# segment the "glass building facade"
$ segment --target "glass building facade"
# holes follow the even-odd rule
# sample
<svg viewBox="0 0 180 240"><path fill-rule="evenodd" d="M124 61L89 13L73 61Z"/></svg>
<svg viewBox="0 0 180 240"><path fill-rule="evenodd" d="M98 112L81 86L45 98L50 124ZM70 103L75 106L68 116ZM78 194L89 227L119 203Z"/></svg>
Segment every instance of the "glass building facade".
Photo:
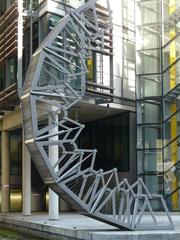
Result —
<svg viewBox="0 0 180 240"><path fill-rule="evenodd" d="M87 63L89 72L87 76L86 88L90 94L109 94L109 98L113 96L115 102L119 103L119 99L126 99L131 101L135 101L135 26L134 22L135 14L134 10L135 6L134 0L123 0L118 3L114 0L110 0L110 7L112 11L113 25L112 35L107 38L107 40L111 45L112 57L93 52L91 58L87 59ZM23 36L23 80L24 80L32 54L60 19L73 7L82 5L85 0L71 0L63 1L43 0L38 2L37 0L27 0L29 1L24 1L23 6L25 10L26 17L24 17ZM0 49L0 77L1 81L0 88L1 91L14 84L18 84L17 79L17 72L18 66L17 55L18 51L17 46L17 28L17 1L6 1L2 0L0 4L1 14L0 12L1 20L0 41L2 41ZM9 14L8 19L9 17L13 22L12 27L8 27L9 33L8 38L13 39L13 42L6 44L5 40L7 34L5 30L8 26L9 22L2 17L7 10ZM30 16L31 11L36 12L36 15ZM99 2L103 5L106 1L103 0Z"/></svg>
<svg viewBox="0 0 180 240"><path fill-rule="evenodd" d="M137 86L136 90L137 102L137 153L138 175L142 177L147 185L150 191L163 194L170 210L180 210L180 188L179 161L180 157L179 144L180 139L179 136L180 131L179 98L180 90L179 85L180 81L179 74L179 53L180 47L178 43L179 29L179 22L177 15L180 9L180 2L175 0L160 0L152 1L148 0L144 1L140 0L136 0L136 58Z"/></svg>

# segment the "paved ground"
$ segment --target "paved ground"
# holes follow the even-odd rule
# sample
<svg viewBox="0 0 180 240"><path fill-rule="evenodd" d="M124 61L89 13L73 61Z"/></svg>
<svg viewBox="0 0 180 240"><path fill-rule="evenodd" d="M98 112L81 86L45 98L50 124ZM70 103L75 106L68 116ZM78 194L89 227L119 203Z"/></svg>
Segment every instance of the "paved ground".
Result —
<svg viewBox="0 0 180 240"><path fill-rule="evenodd" d="M173 221L175 225L175 230L167 231L169 230L159 231L140 231L130 232L120 231L117 229L105 224L75 213L63 213L59 215L59 220L53 221L48 219L47 213L36 213L31 216L25 217L18 213L11 213L9 214L0 214L0 225L9 227L16 230L22 231L25 233L32 234L32 233L45 238L53 240L54 239L65 240L69 239L98 240L162 240L180 240L180 213L173 214Z"/></svg>

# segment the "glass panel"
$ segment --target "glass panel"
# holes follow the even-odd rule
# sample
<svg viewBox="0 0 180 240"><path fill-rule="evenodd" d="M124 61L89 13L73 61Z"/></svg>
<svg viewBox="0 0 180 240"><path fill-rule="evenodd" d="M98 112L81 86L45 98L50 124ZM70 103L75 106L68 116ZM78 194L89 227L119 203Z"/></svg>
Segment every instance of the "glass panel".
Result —
<svg viewBox="0 0 180 240"><path fill-rule="evenodd" d="M165 162L164 167L165 172L164 175L164 193L166 198L166 202L169 209L175 210L180 208L179 196L180 180L180 162L177 162L175 166L174 167L174 162L170 160L171 161ZM174 190L178 190L176 191L174 193ZM179 153L179 148L178 151Z"/></svg>
<svg viewBox="0 0 180 240"><path fill-rule="evenodd" d="M118 56L114 56L113 59L113 70L114 78L115 76L118 77L122 77L122 56L116 57Z"/></svg>
<svg viewBox="0 0 180 240"><path fill-rule="evenodd" d="M144 172L163 172L163 160L162 151L158 150L153 151L149 150L139 150L137 151L138 163L138 174L142 174Z"/></svg>
<svg viewBox="0 0 180 240"><path fill-rule="evenodd" d="M126 59L124 59L123 74L124 78L130 79L135 81L135 63L133 61Z"/></svg>
<svg viewBox="0 0 180 240"><path fill-rule="evenodd" d="M123 2L121 1L118 2L118 4L117 4L117 0L111 0L110 2L109 0L110 8L112 11L112 15L113 23L115 28L113 30L115 34L119 34L122 32L116 32L116 27L118 26L122 26L122 6ZM105 4L106 1L101 0L101 2L104 2Z"/></svg>
<svg viewBox="0 0 180 240"><path fill-rule="evenodd" d="M164 136L165 140L164 144L167 144L168 143L180 135L180 123L179 125L180 119L180 112L179 112L173 116L168 120L170 121L165 122L163 128L164 126ZM176 130L173 135L173 139L172 136L172 132L171 123L172 125L175 121L177 122L176 129Z"/></svg>
<svg viewBox="0 0 180 240"><path fill-rule="evenodd" d="M144 174L143 179L150 193L155 194L163 194L163 175L145 175ZM154 212L155 211L161 212L162 210L162 203L158 197L157 198L153 197L155 198L150 199L150 203Z"/></svg>
<svg viewBox="0 0 180 240"><path fill-rule="evenodd" d="M179 12L180 5L180 1L175 1L175 8L174 16L170 16L169 5L169 0L164 0L163 11L164 25L163 23L164 31L164 43L162 44L166 44L171 38L170 34L169 34L171 30L175 30L176 33L180 32L179 25L179 20L177 16L178 16Z"/></svg>
<svg viewBox="0 0 180 240"><path fill-rule="evenodd" d="M123 70L123 96L124 98L135 99L135 63L133 61L126 59L124 59Z"/></svg>
<svg viewBox="0 0 180 240"><path fill-rule="evenodd" d="M169 168L168 166L173 164L174 166L174 162L171 160L177 158L176 160L180 160L180 137L178 137L175 141L170 144L169 143L169 139L164 139L164 147L163 151L164 157L164 161L165 167L164 165L165 171Z"/></svg>
<svg viewBox="0 0 180 240"><path fill-rule="evenodd" d="M137 98L143 98L148 97L161 96L162 93L161 88L161 76L159 75L150 75L146 76L139 76L138 79L137 94Z"/></svg>
<svg viewBox="0 0 180 240"><path fill-rule="evenodd" d="M139 25L152 24L153 22L158 23L156 22L161 22L161 0L159 0L153 1L155 0L147 1L143 1L139 0L141 1L137 1L136 10L137 11L136 16L137 25Z"/></svg>
<svg viewBox="0 0 180 240"><path fill-rule="evenodd" d="M122 95L122 78L118 76L114 76L113 80L115 80L113 82L114 86L113 84L114 88L114 94L117 96L121 97Z"/></svg>
<svg viewBox="0 0 180 240"><path fill-rule="evenodd" d="M64 77L64 74L61 72L59 70L48 58L45 58L40 75L39 81L38 82L38 86L42 86L41 87L45 86L56 85L60 84L60 80L61 82Z"/></svg>
<svg viewBox="0 0 180 240"><path fill-rule="evenodd" d="M45 15L43 15L40 19L40 42L42 42L47 35L48 33L48 17L46 13Z"/></svg>
<svg viewBox="0 0 180 240"><path fill-rule="evenodd" d="M65 4L66 4L74 8L77 8L83 4L84 4L85 1L83 0L65 0Z"/></svg>
<svg viewBox="0 0 180 240"><path fill-rule="evenodd" d="M40 19L40 41L41 43L50 31L51 30L52 30L57 23L62 17L54 14L52 14L47 13L43 15Z"/></svg>
<svg viewBox="0 0 180 240"><path fill-rule="evenodd" d="M123 97L129 99L135 99L135 80L133 79L128 79L124 78L123 81Z"/></svg>
<svg viewBox="0 0 180 240"><path fill-rule="evenodd" d="M49 14L49 30L53 29L54 27L57 23L62 17L58 16L59 15Z"/></svg>
<svg viewBox="0 0 180 240"><path fill-rule="evenodd" d="M135 61L135 46L134 42L132 42L127 40L125 41L124 39L124 45L123 43L124 51L123 49L124 53L124 57L125 59L123 60L127 59L130 63L130 60L133 64ZM135 72L134 73L135 75Z"/></svg>
<svg viewBox="0 0 180 240"><path fill-rule="evenodd" d="M176 38L169 43L164 49L163 47L163 71L169 67L171 62L172 65L172 50L173 52L173 57L174 62L178 60L179 60L180 56L179 46L180 44L180 37L178 37Z"/></svg>
<svg viewBox="0 0 180 240"><path fill-rule="evenodd" d="M0 67L0 90L1 92L4 88L5 78L4 79L5 75L4 68L1 64Z"/></svg>
<svg viewBox="0 0 180 240"><path fill-rule="evenodd" d="M137 129L137 148L140 149L148 149L161 148L162 146L162 142L161 138L162 130L161 125L154 125L150 126L138 126Z"/></svg>
<svg viewBox="0 0 180 240"><path fill-rule="evenodd" d="M176 85L179 84L180 84L180 61L179 61L177 62L163 74L163 95L165 95L173 88L170 85L170 76L176 77L175 78ZM169 62L165 65L168 66Z"/></svg>
<svg viewBox="0 0 180 240"><path fill-rule="evenodd" d="M137 104L137 110L138 114L137 123L140 124L146 124L161 123L161 118L162 120L161 113L161 103L156 101L156 103L154 100L154 103L141 101L138 101Z"/></svg>
<svg viewBox="0 0 180 240"><path fill-rule="evenodd" d="M144 176L145 182L145 183L147 186L150 193L155 194L155 193L158 194L163 194L163 176L161 175L146 175Z"/></svg>
<svg viewBox="0 0 180 240"><path fill-rule="evenodd" d="M150 25L152 26L140 26L136 28L136 48L137 50L148 49L156 49L161 47L161 25L153 24Z"/></svg>
<svg viewBox="0 0 180 240"><path fill-rule="evenodd" d="M28 10L33 10L37 8L39 3L39 0L26 0L25 3L25 9Z"/></svg>
<svg viewBox="0 0 180 240"><path fill-rule="evenodd" d="M127 41L128 41L134 44L135 40L135 30L129 30L128 28L124 28L123 26L123 35L124 39L122 40ZM114 36L113 39L114 41ZM134 47L135 49L135 44ZM134 50L134 52L133 55L135 52Z"/></svg>
<svg viewBox="0 0 180 240"><path fill-rule="evenodd" d="M177 99L170 101L169 98L166 98L164 101L164 113L163 111L164 115L164 121L171 117L173 113L175 113L177 110L177 115L176 115L178 122L179 120L179 116L180 104L180 100L178 99ZM172 111L172 104L175 104L176 106L175 111Z"/></svg>
<svg viewBox="0 0 180 240"><path fill-rule="evenodd" d="M160 73L161 71L161 51L157 49L157 50L151 49L153 50L148 50L138 51L137 54L137 74L145 74Z"/></svg>
<svg viewBox="0 0 180 240"><path fill-rule="evenodd" d="M179 198L177 203L175 203L174 199L177 199L177 193L179 197L180 191L180 190L175 191L172 195L172 183L170 182L166 182L166 180L164 181L164 185L165 193L164 191L165 199L168 209L171 211L175 211L176 209L179 213L180 205L179 200ZM180 181L180 175L179 177L178 175L178 180L176 177L176 181ZM179 175L179 173L177 174Z"/></svg>
<svg viewBox="0 0 180 240"><path fill-rule="evenodd" d="M135 14L134 7L134 0L123 0L123 23L125 28L129 29L134 30L134 18L135 20L134 12Z"/></svg>
<svg viewBox="0 0 180 240"><path fill-rule="evenodd" d="M66 76L67 78L67 74L64 74L62 70L61 72L60 70L49 58L45 58L38 83L38 86L43 86L58 85L62 84L61 82ZM81 64L79 58L73 57L71 59L72 66L71 67L71 73L74 74L78 74L74 77L71 77L70 82L71 85L74 89L79 90L81 89L81 79L80 68L78 67ZM70 66L67 63L68 67L64 62L64 67L67 68ZM58 61L57 58L56 60Z"/></svg>
<svg viewBox="0 0 180 240"><path fill-rule="evenodd" d="M7 59L6 72L6 87L7 87L16 82L17 80L17 59L16 57L12 57L12 58Z"/></svg>

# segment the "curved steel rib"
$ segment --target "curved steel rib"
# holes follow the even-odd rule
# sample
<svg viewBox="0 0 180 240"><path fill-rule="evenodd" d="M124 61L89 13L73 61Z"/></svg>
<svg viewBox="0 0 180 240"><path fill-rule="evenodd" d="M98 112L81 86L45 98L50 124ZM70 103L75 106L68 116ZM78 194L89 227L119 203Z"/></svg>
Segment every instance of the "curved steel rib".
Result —
<svg viewBox="0 0 180 240"><path fill-rule="evenodd" d="M92 0L79 8L72 11L61 20L57 24L34 54L28 70L25 82L23 94L21 98L25 141L34 162L44 182L65 200L70 204L72 208L81 213L107 223L126 230L143 229L162 229L173 228L172 221L163 198L159 195L151 195L140 178L134 185L130 186L126 180L119 182L118 174L116 169L105 172L94 169L94 163L96 155L96 150L78 149L76 140L85 126L68 117L68 109L78 102L84 93L87 70L87 60L92 50L93 51L110 56L112 54L111 37L112 22L111 21L111 12L107 0L107 8L100 6L97 0ZM158 218L152 208L152 201L153 205L164 210L163 217Z"/></svg>

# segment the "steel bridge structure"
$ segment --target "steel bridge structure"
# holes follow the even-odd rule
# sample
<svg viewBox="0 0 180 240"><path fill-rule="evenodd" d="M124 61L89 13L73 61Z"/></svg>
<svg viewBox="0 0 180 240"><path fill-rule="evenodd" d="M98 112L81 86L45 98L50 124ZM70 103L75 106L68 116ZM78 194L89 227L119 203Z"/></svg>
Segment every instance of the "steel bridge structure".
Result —
<svg viewBox="0 0 180 240"><path fill-rule="evenodd" d="M126 179L120 182L116 168L105 172L101 169L97 171L94 167L97 150L79 149L76 143L78 137L84 128L84 125L68 117L68 110L81 99L85 91L85 84L87 72L87 59L92 51L109 56L112 55L112 23L111 12L108 0L106 2L106 7L100 5L97 0L91 0L80 7L69 12L64 18L60 20L52 31L48 35L33 55L27 74L21 99L23 124L25 141L34 162L45 184L63 198L75 210L82 214L117 227L124 230L167 229L173 229L173 224L165 202L162 196L157 194L150 194L148 190L140 178L131 187ZM155 210L161 211L158 215Z"/></svg>

